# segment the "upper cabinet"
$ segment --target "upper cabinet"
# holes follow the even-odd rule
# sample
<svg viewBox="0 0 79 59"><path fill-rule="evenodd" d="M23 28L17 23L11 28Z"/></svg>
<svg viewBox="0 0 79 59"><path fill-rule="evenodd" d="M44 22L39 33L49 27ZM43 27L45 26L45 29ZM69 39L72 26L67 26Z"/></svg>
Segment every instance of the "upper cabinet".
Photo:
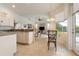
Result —
<svg viewBox="0 0 79 59"><path fill-rule="evenodd" d="M79 3L74 3L73 6L73 12L77 12L75 11L79 10Z"/></svg>
<svg viewBox="0 0 79 59"><path fill-rule="evenodd" d="M14 21L11 19L0 19L0 26L14 26Z"/></svg>
<svg viewBox="0 0 79 59"><path fill-rule="evenodd" d="M10 14L3 11L0 11L0 26L14 26L14 21L12 15L10 15Z"/></svg>

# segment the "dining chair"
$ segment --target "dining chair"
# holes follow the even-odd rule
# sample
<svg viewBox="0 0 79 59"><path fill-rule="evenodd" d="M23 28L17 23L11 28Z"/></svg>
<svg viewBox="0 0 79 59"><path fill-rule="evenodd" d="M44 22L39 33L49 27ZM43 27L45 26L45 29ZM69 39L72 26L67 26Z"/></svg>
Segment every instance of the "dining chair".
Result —
<svg viewBox="0 0 79 59"><path fill-rule="evenodd" d="M55 50L57 50L57 30L48 30L48 49L49 51L50 43L54 43L55 47Z"/></svg>

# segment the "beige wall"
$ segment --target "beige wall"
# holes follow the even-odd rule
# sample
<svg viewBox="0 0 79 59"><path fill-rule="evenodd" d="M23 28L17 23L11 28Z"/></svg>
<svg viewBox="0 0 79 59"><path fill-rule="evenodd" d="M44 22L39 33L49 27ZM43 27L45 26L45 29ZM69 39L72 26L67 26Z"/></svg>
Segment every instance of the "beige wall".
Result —
<svg viewBox="0 0 79 59"><path fill-rule="evenodd" d="M68 37L67 33L68 34L67 32L58 32L57 41L60 45L62 45L67 48L67 43Z"/></svg>
<svg viewBox="0 0 79 59"><path fill-rule="evenodd" d="M48 30L55 30L56 29L56 25L55 21L50 21L52 22L49 22Z"/></svg>

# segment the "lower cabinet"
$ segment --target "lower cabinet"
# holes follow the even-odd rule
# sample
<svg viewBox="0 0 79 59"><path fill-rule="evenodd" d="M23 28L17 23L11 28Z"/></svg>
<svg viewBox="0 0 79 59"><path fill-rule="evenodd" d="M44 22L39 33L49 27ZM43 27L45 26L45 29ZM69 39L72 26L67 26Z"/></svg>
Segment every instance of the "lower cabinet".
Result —
<svg viewBox="0 0 79 59"><path fill-rule="evenodd" d="M16 34L12 34L10 35L0 36L0 56L11 56L15 55L16 51Z"/></svg>
<svg viewBox="0 0 79 59"><path fill-rule="evenodd" d="M33 41L33 32L31 31L25 32L27 31L17 31L17 42L23 44L31 44Z"/></svg>

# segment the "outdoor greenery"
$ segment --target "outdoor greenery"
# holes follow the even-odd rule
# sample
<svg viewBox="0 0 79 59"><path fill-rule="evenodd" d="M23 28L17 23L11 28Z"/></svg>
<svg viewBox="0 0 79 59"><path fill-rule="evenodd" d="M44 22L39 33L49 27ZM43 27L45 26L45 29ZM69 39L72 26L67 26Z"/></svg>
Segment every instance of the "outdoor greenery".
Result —
<svg viewBox="0 0 79 59"><path fill-rule="evenodd" d="M78 32L79 34L79 26L76 26L75 30L77 34Z"/></svg>
<svg viewBox="0 0 79 59"><path fill-rule="evenodd" d="M67 32L67 27L65 26L63 27L62 25L57 22L56 25L56 27L57 31L62 32ZM63 29L63 30L62 31L62 29Z"/></svg>
<svg viewBox="0 0 79 59"><path fill-rule="evenodd" d="M62 31L61 25L58 23L56 23L56 27L57 31L60 31L58 32Z"/></svg>

